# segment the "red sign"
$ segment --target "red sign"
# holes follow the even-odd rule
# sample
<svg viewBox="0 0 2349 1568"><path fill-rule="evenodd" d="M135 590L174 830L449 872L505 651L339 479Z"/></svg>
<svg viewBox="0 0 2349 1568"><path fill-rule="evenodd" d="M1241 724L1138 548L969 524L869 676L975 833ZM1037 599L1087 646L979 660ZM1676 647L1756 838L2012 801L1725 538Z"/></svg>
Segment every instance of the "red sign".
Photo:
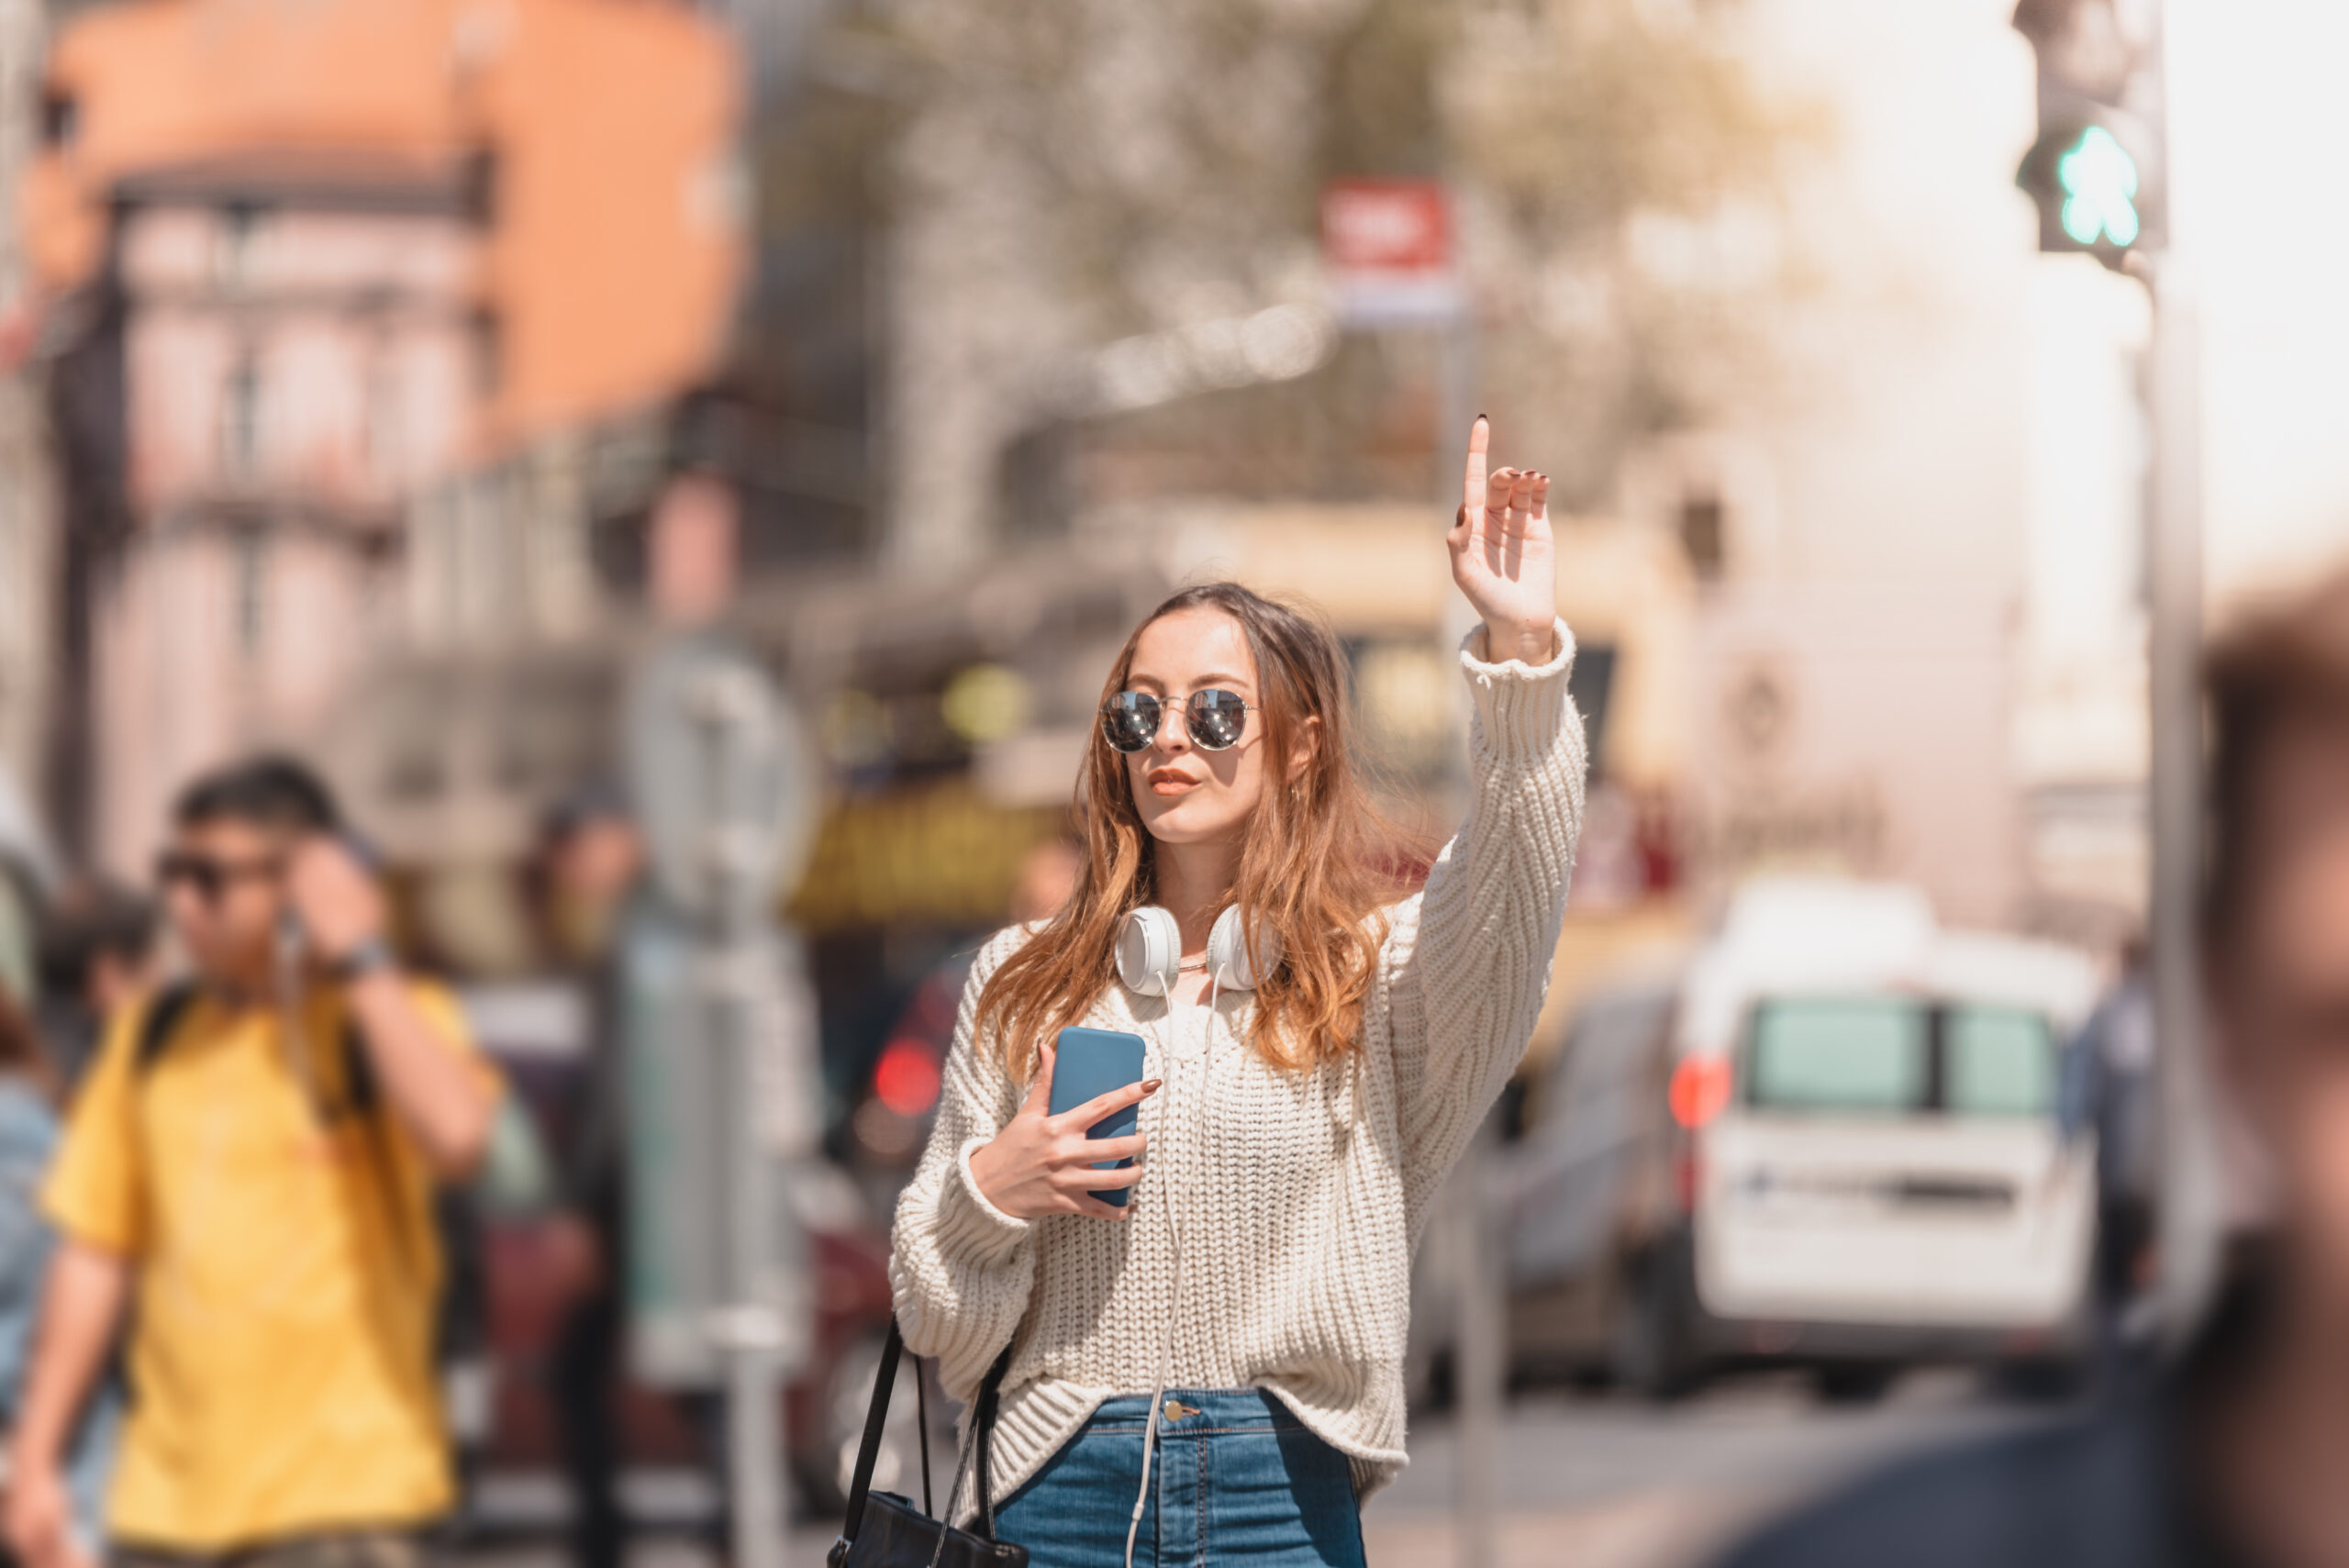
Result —
<svg viewBox="0 0 2349 1568"><path fill-rule="evenodd" d="M1449 317L1459 309L1459 295L1454 275L1450 204L1444 188L1434 181L1356 179L1333 182L1324 189L1320 210L1323 251L1342 316L1357 321L1430 319Z"/></svg>
<svg viewBox="0 0 2349 1568"><path fill-rule="evenodd" d="M1334 182L1325 188L1321 205L1321 228L1326 258L1338 272L1423 276L1450 271L1452 239L1449 204L1442 187L1433 181L1364 179Z"/></svg>

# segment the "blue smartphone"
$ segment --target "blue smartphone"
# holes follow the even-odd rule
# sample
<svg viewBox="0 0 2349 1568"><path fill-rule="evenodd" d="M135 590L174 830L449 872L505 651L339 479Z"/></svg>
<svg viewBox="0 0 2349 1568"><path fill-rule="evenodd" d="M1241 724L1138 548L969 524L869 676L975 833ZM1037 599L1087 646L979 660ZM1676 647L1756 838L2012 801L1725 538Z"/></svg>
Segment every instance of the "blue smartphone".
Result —
<svg viewBox="0 0 2349 1568"><path fill-rule="evenodd" d="M1141 1036L1129 1032L1071 1027L1062 1029L1057 1038L1054 1067L1048 1108L1052 1115L1062 1115L1099 1095L1141 1081L1144 1073L1145 1043ZM1128 1106L1090 1129L1086 1136L1097 1140L1130 1136L1137 1129L1139 1106ZM1111 1205L1124 1207L1132 1188L1097 1189L1097 1195ZM1093 1168L1103 1170L1130 1168L1135 1162L1130 1159L1097 1162Z"/></svg>

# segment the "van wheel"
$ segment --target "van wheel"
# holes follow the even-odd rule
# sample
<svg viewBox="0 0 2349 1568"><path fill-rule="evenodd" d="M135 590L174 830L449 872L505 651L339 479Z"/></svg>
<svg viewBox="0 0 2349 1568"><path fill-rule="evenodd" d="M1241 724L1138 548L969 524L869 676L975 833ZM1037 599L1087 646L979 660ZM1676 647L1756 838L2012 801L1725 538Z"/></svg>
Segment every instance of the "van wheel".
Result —
<svg viewBox="0 0 2349 1568"><path fill-rule="evenodd" d="M1691 1340L1691 1291L1685 1257L1678 1249L1664 1248L1648 1251L1625 1262L1615 1297L1610 1328L1610 1369L1617 1384L1653 1401L1672 1401L1693 1391L1698 1381L1698 1361Z"/></svg>
<svg viewBox="0 0 2349 1568"><path fill-rule="evenodd" d="M1830 1405L1856 1406L1874 1404L1882 1398L1896 1379L1898 1368L1872 1364L1835 1364L1820 1368L1815 1377L1818 1396Z"/></svg>

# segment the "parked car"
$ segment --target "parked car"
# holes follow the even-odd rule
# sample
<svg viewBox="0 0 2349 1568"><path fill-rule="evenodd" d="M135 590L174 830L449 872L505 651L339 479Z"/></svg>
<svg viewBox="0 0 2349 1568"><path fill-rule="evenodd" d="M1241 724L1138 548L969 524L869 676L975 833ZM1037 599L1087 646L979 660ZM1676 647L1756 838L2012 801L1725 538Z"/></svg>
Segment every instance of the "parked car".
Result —
<svg viewBox="0 0 2349 1568"><path fill-rule="evenodd" d="M1866 1396L1908 1365L1946 1360L1994 1365L2061 1387L2084 1367L2093 1340L2094 1132L2062 1114L2060 1048L2093 1003L2097 973L2086 955L2053 944L1938 928L1921 895L1909 888L1792 878L1753 884L1735 902L1722 931L1675 983L1629 984L1596 994L1581 1011L1496 1180L1507 1227L1512 1351L1522 1364L1599 1368L1652 1395L1672 1396L1727 1364L1808 1366L1830 1396Z"/></svg>
<svg viewBox="0 0 2349 1568"><path fill-rule="evenodd" d="M1603 985L1583 1001L1543 1071L1525 1083L1516 1134L1497 1158L1493 1191L1501 1216L1510 1352L1520 1373L1591 1373L1626 1369L1637 1357L1627 1340L1642 1333L1653 1309L1646 1298L1655 1259L1686 1234L1687 1207L1678 1188L1681 1144L1667 1107L1679 974L1669 970Z"/></svg>

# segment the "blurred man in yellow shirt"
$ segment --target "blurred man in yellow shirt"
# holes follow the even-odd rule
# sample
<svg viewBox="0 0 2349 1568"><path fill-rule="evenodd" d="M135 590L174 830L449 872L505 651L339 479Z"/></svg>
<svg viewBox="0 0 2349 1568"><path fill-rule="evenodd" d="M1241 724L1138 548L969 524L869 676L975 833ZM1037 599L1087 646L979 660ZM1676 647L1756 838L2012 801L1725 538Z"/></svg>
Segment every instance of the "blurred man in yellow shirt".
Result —
<svg viewBox="0 0 2349 1568"><path fill-rule="evenodd" d="M135 1402L107 1505L111 1552L119 1562L283 1568L395 1568L416 1557L416 1532L449 1507L452 1485L430 1353L441 1266L430 1210L432 1183L467 1175L483 1157L502 1093L444 993L403 974L385 942L384 899L344 840L326 787L297 763L262 760L202 778L182 794L160 873L169 917L196 974L117 1018L74 1107L44 1197L64 1240L48 1284L40 1336L11 1446L6 1536L26 1568L77 1568L59 1457L130 1307L128 1362Z"/></svg>

